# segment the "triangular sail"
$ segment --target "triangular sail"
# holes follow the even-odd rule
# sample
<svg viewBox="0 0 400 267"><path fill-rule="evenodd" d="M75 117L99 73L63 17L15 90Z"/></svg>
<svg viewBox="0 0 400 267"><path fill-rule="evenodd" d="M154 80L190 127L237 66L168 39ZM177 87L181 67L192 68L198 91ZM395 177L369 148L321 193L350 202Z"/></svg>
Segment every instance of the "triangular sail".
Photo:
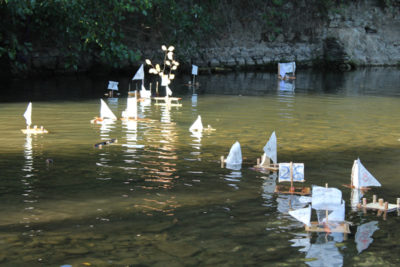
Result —
<svg viewBox="0 0 400 267"><path fill-rule="evenodd" d="M101 98L101 100L100 117L104 119L104 118L108 118L113 120L117 120L117 118L105 102Z"/></svg>
<svg viewBox="0 0 400 267"><path fill-rule="evenodd" d="M143 64L142 64L132 79L133 80L144 80L144 69Z"/></svg>
<svg viewBox="0 0 400 267"><path fill-rule="evenodd" d="M277 162L277 140L275 132L275 130L271 135L267 143L264 147L263 149L266 155L276 164Z"/></svg>
<svg viewBox="0 0 400 267"><path fill-rule="evenodd" d="M341 222L345 221L345 201L342 201L342 204L338 206L334 209L328 214L328 220L326 220L326 213L325 211L321 211L321 213L318 213L318 221L321 222L327 222L325 221L334 222Z"/></svg>
<svg viewBox="0 0 400 267"><path fill-rule="evenodd" d="M317 186L313 186L312 191L312 208L318 210L334 210L338 208L342 203L342 193L339 189L335 188L329 188Z"/></svg>
<svg viewBox="0 0 400 267"><path fill-rule="evenodd" d="M355 160L353 165L351 178L352 180L352 185L356 188L360 188L364 187L375 186L380 187L381 185L373 175L364 167L359 159L358 159L356 160Z"/></svg>
<svg viewBox="0 0 400 267"><path fill-rule="evenodd" d="M293 182L305 182L304 177L304 163L279 163L279 182L291 182L293 177ZM290 168L292 168L292 177L291 179L291 172Z"/></svg>
<svg viewBox="0 0 400 267"><path fill-rule="evenodd" d="M240 144L237 140L232 146L229 153L228 157L226 159L226 164L233 165L237 165L242 164L242 156Z"/></svg>
<svg viewBox="0 0 400 267"><path fill-rule="evenodd" d="M292 210L288 212L289 214L290 215L301 222L309 226L310 225L311 215L311 206L308 206L308 207L295 210Z"/></svg>
<svg viewBox="0 0 400 267"><path fill-rule="evenodd" d="M355 235L355 240L357 245L357 249L358 253L360 253L364 250L368 248L369 246L373 241L373 240L372 236L375 231L379 229L378 225L377 227L378 222L376 221L372 221L368 223L366 223L357 227L357 231Z"/></svg>
<svg viewBox="0 0 400 267"><path fill-rule="evenodd" d="M30 126L32 123L31 116L32 118L32 104L30 101L25 112L23 116L25 117L26 122L27 126Z"/></svg>
<svg viewBox="0 0 400 267"><path fill-rule="evenodd" d="M201 117L199 114L196 120L191 126L188 130L192 132L195 131L201 132L203 130L203 126L202 122Z"/></svg>

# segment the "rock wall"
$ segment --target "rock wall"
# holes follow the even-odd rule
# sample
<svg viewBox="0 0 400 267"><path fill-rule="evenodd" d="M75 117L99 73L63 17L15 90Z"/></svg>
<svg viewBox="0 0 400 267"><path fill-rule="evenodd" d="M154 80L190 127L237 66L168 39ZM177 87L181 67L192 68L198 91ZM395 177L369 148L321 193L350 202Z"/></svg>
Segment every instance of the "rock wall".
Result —
<svg viewBox="0 0 400 267"><path fill-rule="evenodd" d="M276 66L276 62L295 61L301 66L324 65L329 67L347 70L355 66L400 65L400 5L385 9L379 6L377 1L367 0L365 1L358 1L341 8L335 12L331 12L323 22L319 19L313 20L305 20L301 27L297 27L297 32L295 25L289 25L291 29L277 36L276 40L270 41L266 38L260 38L263 33L253 25L236 25L233 32L227 33L227 38L210 42L208 47L199 49L195 54L191 53L187 55L191 63L197 64L202 67L245 68L264 68L272 65ZM295 23L301 23L301 18L293 18Z"/></svg>

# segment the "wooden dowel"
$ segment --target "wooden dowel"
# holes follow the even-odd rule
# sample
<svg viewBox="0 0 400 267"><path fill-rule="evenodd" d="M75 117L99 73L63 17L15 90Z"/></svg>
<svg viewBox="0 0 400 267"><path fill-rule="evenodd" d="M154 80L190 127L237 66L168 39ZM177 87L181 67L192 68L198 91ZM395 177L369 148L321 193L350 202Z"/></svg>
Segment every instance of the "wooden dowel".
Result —
<svg viewBox="0 0 400 267"><path fill-rule="evenodd" d="M385 210L383 215L383 219L386 220L387 216L387 211Z"/></svg>
<svg viewBox="0 0 400 267"><path fill-rule="evenodd" d="M377 216L380 217L382 214L382 210L378 210L377 212Z"/></svg>
<svg viewBox="0 0 400 267"><path fill-rule="evenodd" d="M385 212L386 211L388 210L388 202L385 202L384 205Z"/></svg>
<svg viewBox="0 0 400 267"><path fill-rule="evenodd" d="M363 205L364 208L367 204L367 199L365 198L362 199Z"/></svg>
<svg viewBox="0 0 400 267"><path fill-rule="evenodd" d="M257 166L261 165L260 164L260 158L257 158Z"/></svg>
<svg viewBox="0 0 400 267"><path fill-rule="evenodd" d="M220 161L221 159L221 168L224 168L224 156L221 156Z"/></svg>
<svg viewBox="0 0 400 267"><path fill-rule="evenodd" d="M399 210L400 206L400 198L397 198L397 207Z"/></svg>
<svg viewBox="0 0 400 267"><path fill-rule="evenodd" d="M375 204L377 200L377 195L373 195L373 203Z"/></svg>
<svg viewBox="0 0 400 267"><path fill-rule="evenodd" d="M379 206L383 206L383 200L384 202L383 198L379 198Z"/></svg>

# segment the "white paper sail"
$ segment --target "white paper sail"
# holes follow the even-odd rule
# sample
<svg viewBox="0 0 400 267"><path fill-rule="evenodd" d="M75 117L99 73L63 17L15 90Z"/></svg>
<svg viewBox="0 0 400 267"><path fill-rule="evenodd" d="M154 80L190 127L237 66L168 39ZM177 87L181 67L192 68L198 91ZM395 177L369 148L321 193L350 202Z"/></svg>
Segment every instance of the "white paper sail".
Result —
<svg viewBox="0 0 400 267"><path fill-rule="evenodd" d="M161 78L161 86L168 86L169 82L168 76L166 75L162 75Z"/></svg>
<svg viewBox="0 0 400 267"><path fill-rule="evenodd" d="M286 63L278 63L279 65L279 73L282 78L287 74L285 73L295 73L296 66L295 62L290 62Z"/></svg>
<svg viewBox="0 0 400 267"><path fill-rule="evenodd" d="M117 120L117 118L105 102L101 98L100 118L101 117L102 119L106 118L114 120Z"/></svg>
<svg viewBox="0 0 400 267"><path fill-rule="evenodd" d="M172 96L172 91L167 84L166 89L166 95L168 96Z"/></svg>
<svg viewBox="0 0 400 267"><path fill-rule="evenodd" d="M337 207L337 208L332 210L328 215L328 222L344 222L345 220L345 201L342 201L342 204L338 206ZM323 215L323 217L318 219L319 222L326 222L326 213L323 211L321 215Z"/></svg>
<svg viewBox="0 0 400 267"><path fill-rule="evenodd" d="M198 66L194 65L192 65L192 75L198 75Z"/></svg>
<svg viewBox="0 0 400 267"><path fill-rule="evenodd" d="M143 84L142 84L140 93L140 97L143 98L151 98L151 92L150 90L146 90Z"/></svg>
<svg viewBox="0 0 400 267"><path fill-rule="evenodd" d="M292 163L292 171L293 181L296 182L305 182L304 177L304 163ZM290 173L291 173L290 168L290 163L279 163L279 182L291 182L291 178Z"/></svg>
<svg viewBox="0 0 400 267"><path fill-rule="evenodd" d="M271 135L267 143L264 147L263 149L266 155L276 164L277 162L277 140L275 132L275 130Z"/></svg>
<svg viewBox="0 0 400 267"><path fill-rule="evenodd" d="M108 88L109 90L113 90L118 91L118 82L113 81L109 81Z"/></svg>
<svg viewBox="0 0 400 267"><path fill-rule="evenodd" d="M199 114L196 120L191 126L189 129L189 131L193 132L197 131L195 132L202 132L203 128L202 119L201 121L201 117Z"/></svg>
<svg viewBox="0 0 400 267"><path fill-rule="evenodd" d="M232 146L229 153L228 157L226 159L226 164L233 165L238 165L242 164L242 156L240 144L237 140Z"/></svg>
<svg viewBox="0 0 400 267"><path fill-rule="evenodd" d="M313 186L312 191L312 208L318 210L334 210L338 208L342 203L342 193L339 189L335 188L328 188L317 186Z"/></svg>
<svg viewBox="0 0 400 267"><path fill-rule="evenodd" d="M377 227L378 222L376 221L372 221L368 223L366 223L357 227L357 231L355 235L355 240L357 245L357 249L358 253L360 253L364 250L368 248L369 246L373 241L373 240L372 236L375 231L379 229L378 225Z"/></svg>
<svg viewBox="0 0 400 267"><path fill-rule="evenodd" d="M294 210L292 210L288 212L289 214L290 215L301 222L309 226L310 225L311 215L311 206L308 206L308 207L300 209Z"/></svg>
<svg viewBox="0 0 400 267"><path fill-rule="evenodd" d="M32 104L30 101L25 112L23 116L25 117L26 122L27 126L30 126L32 123L31 116L32 118Z"/></svg>
<svg viewBox="0 0 400 267"><path fill-rule="evenodd" d="M143 80L144 78L144 69L143 64L142 64L132 79L133 80Z"/></svg>
<svg viewBox="0 0 400 267"><path fill-rule="evenodd" d="M359 159L357 159L356 161L355 159L352 169L352 173L351 177L353 186L358 189L359 188L365 187L374 186L380 187L381 185L371 173L364 167Z"/></svg>
<svg viewBox="0 0 400 267"><path fill-rule="evenodd" d="M127 118L137 118L137 101L136 97L128 97L127 100L127 105L126 110L122 112L122 117Z"/></svg>

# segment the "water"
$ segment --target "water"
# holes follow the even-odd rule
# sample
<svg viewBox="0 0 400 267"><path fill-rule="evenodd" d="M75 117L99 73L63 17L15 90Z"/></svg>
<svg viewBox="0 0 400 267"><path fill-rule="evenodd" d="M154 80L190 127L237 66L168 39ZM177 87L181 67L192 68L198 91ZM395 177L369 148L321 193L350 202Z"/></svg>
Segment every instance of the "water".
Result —
<svg viewBox="0 0 400 267"><path fill-rule="evenodd" d="M91 125L89 121L98 114L102 95L108 79L120 80L121 97L107 102L118 117L125 108L128 78L118 77L51 79L47 81L11 82L4 87L0 107L0 263L5 266L28 265L62 266L147 265L171 266L198 265L226 265L321 266L322 262L330 266L395 265L399 263L397 242L400 236L397 225L400 221L397 212L377 216L376 212L365 213L350 209L350 190L341 185L349 183L352 161L359 156L365 167L381 182L382 187L373 189L364 196L371 200L373 193L395 204L400 190L398 182L400 154L400 78L398 69L367 69L344 74L324 74L307 71L299 72L292 91L291 86L279 87L274 73L243 73L197 77L202 87L194 97L184 84L189 77L176 81L175 91L182 99L183 106L169 108L139 104L139 116L145 119L125 124L120 121L108 126ZM276 183L270 176L252 169L273 130L278 136L278 162L304 162L306 185L328 185L341 189L346 203L346 219L353 223L350 235L307 234L301 224L287 214L289 198L295 207L298 198L272 194ZM241 170L231 170L220 167L219 158L227 155L230 147L236 140L241 143L244 162ZM24 127L23 114L29 100L33 101L33 124L44 125L50 134L26 136L19 131ZM212 126L217 131L197 136L192 136L188 129L199 113L204 124ZM116 137L119 142L97 149L93 144ZM359 227L371 225L368 231Z"/></svg>

